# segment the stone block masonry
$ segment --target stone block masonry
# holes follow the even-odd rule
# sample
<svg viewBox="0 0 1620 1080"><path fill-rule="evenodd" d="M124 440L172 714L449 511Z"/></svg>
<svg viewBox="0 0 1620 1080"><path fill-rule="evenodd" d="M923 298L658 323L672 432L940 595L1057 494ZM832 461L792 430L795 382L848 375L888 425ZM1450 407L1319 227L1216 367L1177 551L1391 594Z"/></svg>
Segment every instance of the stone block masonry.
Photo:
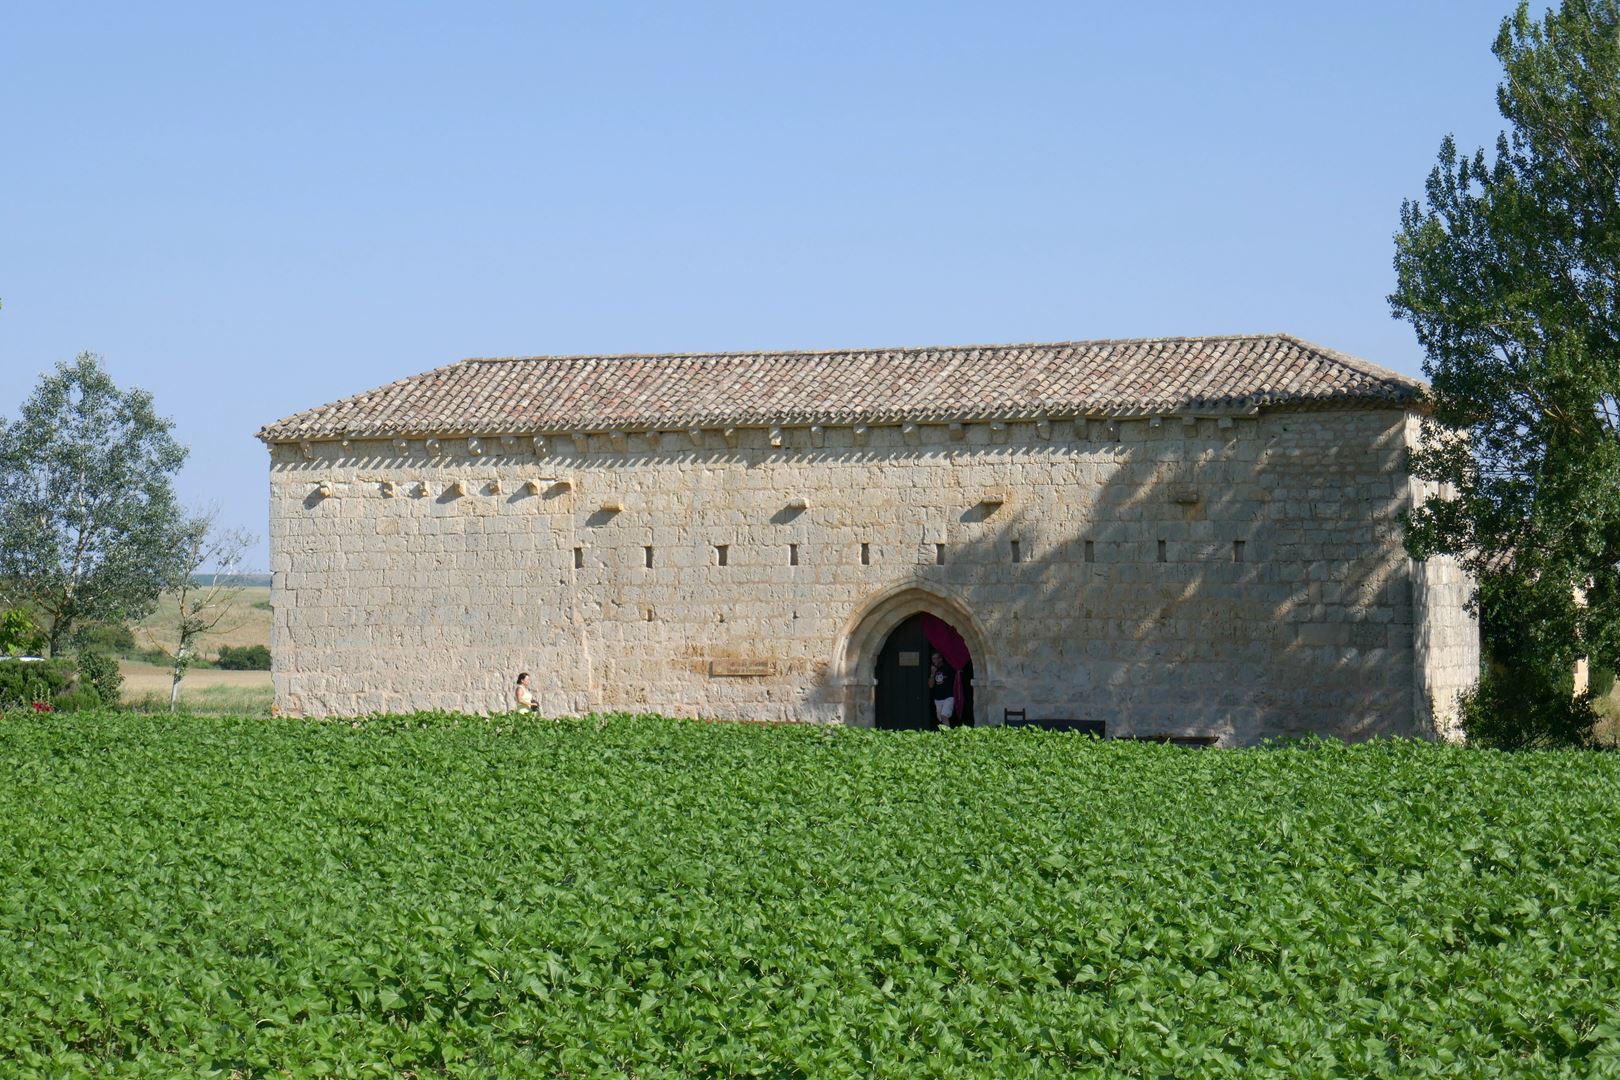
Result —
<svg viewBox="0 0 1620 1080"><path fill-rule="evenodd" d="M1208 416L585 433L572 438L383 438L271 444L272 643L277 704L284 713L340 715L425 708L504 711L518 670L528 670L545 713L627 710L745 720L871 723L874 660L889 629L908 614L929 610L955 625L974 651L976 722L999 723L1005 710L1106 721L1112 734L1207 733L1232 746L1275 736L1452 734L1451 701L1478 671L1477 633L1462 607L1471 586L1451 564L1414 564L1402 550L1400 516L1416 496L1403 464L1413 429L1406 408L1263 409L1237 418Z"/></svg>

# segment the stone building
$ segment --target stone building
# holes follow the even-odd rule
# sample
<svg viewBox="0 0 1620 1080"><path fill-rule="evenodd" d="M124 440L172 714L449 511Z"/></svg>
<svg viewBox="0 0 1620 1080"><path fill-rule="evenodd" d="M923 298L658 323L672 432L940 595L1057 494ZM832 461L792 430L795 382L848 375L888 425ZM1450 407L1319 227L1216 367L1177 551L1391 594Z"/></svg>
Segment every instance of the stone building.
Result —
<svg viewBox="0 0 1620 1080"><path fill-rule="evenodd" d="M933 645L921 616L944 620L967 652L958 722L999 724L1007 717L1105 721L1109 734L1217 736L1224 745L1292 735L1452 734L1452 701L1478 673L1478 632L1464 605L1471 585L1448 560L1411 561L1402 550L1400 515L1423 495L1404 467L1423 410L1420 381L1285 335L859 351L467 360L283 419L258 433L270 450L274 684L283 713L338 715L421 708L508 709L515 673L530 671L544 713L626 710L740 719L932 727L923 685Z"/></svg>

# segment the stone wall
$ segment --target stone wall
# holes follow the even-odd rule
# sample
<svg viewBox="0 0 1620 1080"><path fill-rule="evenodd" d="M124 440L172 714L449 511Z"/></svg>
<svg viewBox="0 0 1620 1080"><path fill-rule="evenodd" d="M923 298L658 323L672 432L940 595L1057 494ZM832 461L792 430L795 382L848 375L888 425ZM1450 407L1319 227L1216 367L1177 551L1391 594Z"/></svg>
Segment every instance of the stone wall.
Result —
<svg viewBox="0 0 1620 1080"><path fill-rule="evenodd" d="M974 650L977 722L999 722L1005 709L1106 720L1111 733L1208 733L1232 744L1316 732L1352 737L1432 731L1424 689L1441 692L1470 663L1458 592L1425 578L1420 602L1398 522L1412 495L1403 462L1409 424L1403 411L1342 409L1222 418L738 430L567 437L327 442L272 447L273 647L277 704L285 713L338 714L417 708L504 710L516 671L530 671L546 713L620 709L740 719L871 722L872 663L888 631L911 613L928 609L954 623Z"/></svg>

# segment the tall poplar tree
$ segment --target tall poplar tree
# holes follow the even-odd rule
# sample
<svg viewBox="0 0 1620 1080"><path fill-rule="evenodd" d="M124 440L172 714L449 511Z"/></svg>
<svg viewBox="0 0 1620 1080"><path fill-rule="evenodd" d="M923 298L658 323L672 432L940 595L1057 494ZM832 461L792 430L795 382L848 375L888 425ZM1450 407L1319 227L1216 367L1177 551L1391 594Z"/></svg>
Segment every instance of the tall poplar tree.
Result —
<svg viewBox="0 0 1620 1080"><path fill-rule="evenodd" d="M1406 543L1414 557L1454 554L1477 576L1479 608L1491 666L1468 708L1472 735L1502 745L1541 745L1584 740L1593 719L1588 701L1571 697L1571 666L1583 655L1611 669L1620 653L1620 0L1564 0L1557 9L1533 19L1525 2L1503 22L1493 48L1504 70L1497 103L1509 126L1492 153L1460 154L1450 136L1444 140L1423 201L1404 204L1395 257L1399 288L1390 298L1396 315L1412 324L1425 351L1434 411L1412 463L1413 475L1449 487L1455 498L1431 500L1413 514Z"/></svg>
<svg viewBox="0 0 1620 1080"><path fill-rule="evenodd" d="M150 394L138 389L120 390L93 354L84 353L42 378L14 423L0 423L0 590L11 603L24 602L41 614L52 654L59 652L74 624L86 621L116 622L141 618L155 607L159 593L183 570L183 516L170 481L187 454L171 435L172 422L156 414Z"/></svg>

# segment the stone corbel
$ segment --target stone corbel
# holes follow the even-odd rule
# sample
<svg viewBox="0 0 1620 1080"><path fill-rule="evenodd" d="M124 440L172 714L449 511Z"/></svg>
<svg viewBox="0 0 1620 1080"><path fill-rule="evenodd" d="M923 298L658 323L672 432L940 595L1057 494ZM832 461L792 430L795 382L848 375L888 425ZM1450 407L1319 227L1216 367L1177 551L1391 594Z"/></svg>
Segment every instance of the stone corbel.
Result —
<svg viewBox="0 0 1620 1080"><path fill-rule="evenodd" d="M431 487L428 481L424 480L418 483L416 490L417 496L423 498L430 497L432 493Z"/></svg>
<svg viewBox="0 0 1620 1080"><path fill-rule="evenodd" d="M396 451L402 454L408 452L409 446L409 441L404 438L396 438L393 442L393 446Z"/></svg>
<svg viewBox="0 0 1620 1080"><path fill-rule="evenodd" d="M704 444L704 439L703 430L698 427L694 427L687 430L686 434L691 443L694 448L702 448Z"/></svg>
<svg viewBox="0 0 1620 1080"><path fill-rule="evenodd" d="M867 425L863 424L856 424L852 429L852 438L856 445L867 445L869 437L869 429Z"/></svg>
<svg viewBox="0 0 1620 1080"><path fill-rule="evenodd" d="M487 487L488 493L492 495L499 495L503 493L503 485L498 477L491 480Z"/></svg>
<svg viewBox="0 0 1620 1080"><path fill-rule="evenodd" d="M301 455L307 460L315 457L313 446L309 441L305 440L298 443Z"/></svg>
<svg viewBox="0 0 1620 1080"><path fill-rule="evenodd" d="M920 441L920 433L917 423L908 421L903 423L901 427L901 432L904 439L908 444L915 445Z"/></svg>
<svg viewBox="0 0 1620 1080"><path fill-rule="evenodd" d="M382 480L379 485L379 489L382 496L386 498L394 498L396 495L396 485L394 481L390 480Z"/></svg>
<svg viewBox="0 0 1620 1080"><path fill-rule="evenodd" d="M608 436L611 444L616 451L623 452L627 446L627 434L622 428L608 431Z"/></svg>
<svg viewBox="0 0 1620 1080"><path fill-rule="evenodd" d="M548 453L549 447L548 438L544 435L538 434L531 437L531 442L534 453L538 456L543 456Z"/></svg>
<svg viewBox="0 0 1620 1080"><path fill-rule="evenodd" d="M340 440L340 449L346 454L351 451L351 440L348 438L344 438Z"/></svg>
<svg viewBox="0 0 1620 1080"><path fill-rule="evenodd" d="M500 436L500 443L504 451L508 453L515 451L517 444L517 436L510 434L504 434Z"/></svg>
<svg viewBox="0 0 1620 1080"><path fill-rule="evenodd" d="M812 448L819 448L824 446L824 429L822 425L812 425L810 428L810 439Z"/></svg>
<svg viewBox="0 0 1620 1080"><path fill-rule="evenodd" d="M770 446L774 448L780 448L783 444L783 428L778 425L774 425L769 428L768 435L768 441Z"/></svg>
<svg viewBox="0 0 1620 1080"><path fill-rule="evenodd" d="M313 494L322 499L332 498L335 493L335 489L331 483L323 481L317 484L314 489Z"/></svg>
<svg viewBox="0 0 1620 1080"><path fill-rule="evenodd" d="M589 442L587 433L583 432L573 432L571 437L576 453L583 455L588 451Z"/></svg>
<svg viewBox="0 0 1620 1080"><path fill-rule="evenodd" d="M1049 419L1043 416L1037 419L1035 427L1037 437L1043 441L1050 440L1051 436L1051 424Z"/></svg>
<svg viewBox="0 0 1620 1080"><path fill-rule="evenodd" d="M425 448L428 454L433 455L437 455L441 453L442 445L439 439L435 438L430 438L425 441Z"/></svg>
<svg viewBox="0 0 1620 1080"><path fill-rule="evenodd" d="M484 447L482 441L476 437L470 437L466 440L466 444L469 455L474 456L481 456L484 452Z"/></svg>
<svg viewBox="0 0 1620 1080"><path fill-rule="evenodd" d="M446 489L446 494L455 497L464 497L467 493L467 487L464 480L458 479L451 482Z"/></svg>
<svg viewBox="0 0 1620 1080"><path fill-rule="evenodd" d="M739 443L739 433L737 427L725 427L722 433L724 441L729 448L736 448Z"/></svg>
<svg viewBox="0 0 1620 1080"><path fill-rule="evenodd" d="M949 424L949 436L952 441L963 441L965 438L965 427L963 423L959 421L954 421Z"/></svg>
<svg viewBox="0 0 1620 1080"><path fill-rule="evenodd" d="M993 421L990 425L991 440L995 443L1006 443L1008 439L1008 425L1003 421Z"/></svg>

